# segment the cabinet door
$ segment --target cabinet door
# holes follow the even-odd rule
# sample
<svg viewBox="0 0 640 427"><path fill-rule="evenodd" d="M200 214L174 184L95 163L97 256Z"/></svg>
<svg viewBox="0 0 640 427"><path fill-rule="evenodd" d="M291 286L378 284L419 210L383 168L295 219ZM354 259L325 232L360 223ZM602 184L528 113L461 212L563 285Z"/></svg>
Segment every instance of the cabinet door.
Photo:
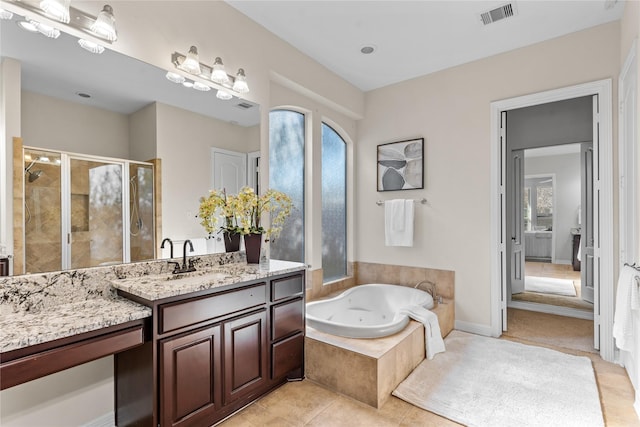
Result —
<svg viewBox="0 0 640 427"><path fill-rule="evenodd" d="M220 326L214 326L185 335L160 341L160 415L163 426L206 425L206 420L211 418L221 405L221 349Z"/></svg>
<svg viewBox="0 0 640 427"><path fill-rule="evenodd" d="M250 394L264 385L268 379L267 369L268 365L267 320L266 309L262 311L228 321L224 323L224 348L225 366L224 399L225 405Z"/></svg>

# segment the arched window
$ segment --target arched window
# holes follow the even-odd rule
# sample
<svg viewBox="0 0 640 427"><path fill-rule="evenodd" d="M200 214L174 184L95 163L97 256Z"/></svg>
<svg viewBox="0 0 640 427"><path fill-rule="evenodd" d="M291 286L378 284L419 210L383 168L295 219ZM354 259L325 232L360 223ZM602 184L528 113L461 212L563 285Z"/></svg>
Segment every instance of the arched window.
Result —
<svg viewBox="0 0 640 427"><path fill-rule="evenodd" d="M298 112L287 110L272 110L269 115L269 188L284 192L291 198L295 208L287 219L280 235L270 243L271 258L299 262L304 262L305 232L304 205L304 195L305 183L304 179L305 153L305 115Z"/></svg>
<svg viewBox="0 0 640 427"><path fill-rule="evenodd" d="M322 127L322 257L323 281L327 282L345 277L347 273L347 199L347 182L346 143L334 129L323 122Z"/></svg>

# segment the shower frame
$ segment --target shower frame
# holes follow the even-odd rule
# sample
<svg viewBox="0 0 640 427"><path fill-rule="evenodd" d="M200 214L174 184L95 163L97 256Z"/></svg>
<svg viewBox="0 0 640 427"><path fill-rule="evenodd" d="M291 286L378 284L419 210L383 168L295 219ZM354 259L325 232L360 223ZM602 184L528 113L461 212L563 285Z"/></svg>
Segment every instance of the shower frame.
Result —
<svg viewBox="0 0 640 427"><path fill-rule="evenodd" d="M71 183L71 161L75 160L95 162L120 166L122 170L121 178L122 198L122 257L118 262L131 263L131 227L130 220L131 216L130 203L130 165L137 165L150 167L155 177L156 172L154 163L83 154L39 147L28 146L24 145L22 149L22 160L26 151L42 151L59 154L61 159L60 167L61 179L60 193L61 201L61 237L60 248L62 256L60 268L64 270L72 268L71 251L72 244L71 213L72 196ZM152 239L153 257L156 258L156 204L154 199L151 204L153 223L150 234ZM22 250L23 265L27 266L26 251L27 241L26 226L22 226L22 231L24 244ZM26 200L26 173L23 172L22 177L23 200ZM153 198L155 199L156 191L155 187L156 181L154 176L151 183ZM22 224L26 225L26 214L23 208L22 217Z"/></svg>

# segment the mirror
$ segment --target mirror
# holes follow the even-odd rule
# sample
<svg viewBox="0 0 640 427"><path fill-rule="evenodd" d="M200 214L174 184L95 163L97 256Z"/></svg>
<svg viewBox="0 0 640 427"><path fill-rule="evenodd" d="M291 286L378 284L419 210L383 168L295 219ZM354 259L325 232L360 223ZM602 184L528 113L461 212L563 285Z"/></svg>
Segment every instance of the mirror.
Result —
<svg viewBox="0 0 640 427"><path fill-rule="evenodd" d="M107 49L100 55L82 50L75 37L62 33L58 39L50 39L40 34L24 31L17 24L22 18L16 15L12 20L0 22L0 56L20 61L22 98L21 113L22 139L25 146L50 150L139 161L160 158L162 162L162 236L180 240L204 234L193 214L197 212L198 199L208 191L211 181L211 148L215 147L245 153L258 151L260 110L257 104L236 97L227 101L216 99L215 90L201 92L166 80L171 52L167 52L167 71L135 59ZM70 106L75 113L72 120L62 120L58 117L44 117L52 111L62 110L59 105ZM96 116L108 117L98 122L89 119ZM104 137L113 134L118 128L119 138Z"/></svg>

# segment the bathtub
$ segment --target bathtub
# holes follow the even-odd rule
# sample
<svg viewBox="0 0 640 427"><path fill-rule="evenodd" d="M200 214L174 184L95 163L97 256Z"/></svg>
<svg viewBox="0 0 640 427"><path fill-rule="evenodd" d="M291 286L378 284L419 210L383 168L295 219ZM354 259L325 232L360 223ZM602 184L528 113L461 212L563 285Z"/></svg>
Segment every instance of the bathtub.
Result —
<svg viewBox="0 0 640 427"><path fill-rule="evenodd" d="M409 323L409 316L399 313L401 308L415 305L419 305L429 309L434 307L433 297L427 292L409 287L386 284L367 284L350 288L334 298L312 302L306 304L306 319L309 326L317 330L335 335L352 338L377 338L394 334L402 330Z"/></svg>

